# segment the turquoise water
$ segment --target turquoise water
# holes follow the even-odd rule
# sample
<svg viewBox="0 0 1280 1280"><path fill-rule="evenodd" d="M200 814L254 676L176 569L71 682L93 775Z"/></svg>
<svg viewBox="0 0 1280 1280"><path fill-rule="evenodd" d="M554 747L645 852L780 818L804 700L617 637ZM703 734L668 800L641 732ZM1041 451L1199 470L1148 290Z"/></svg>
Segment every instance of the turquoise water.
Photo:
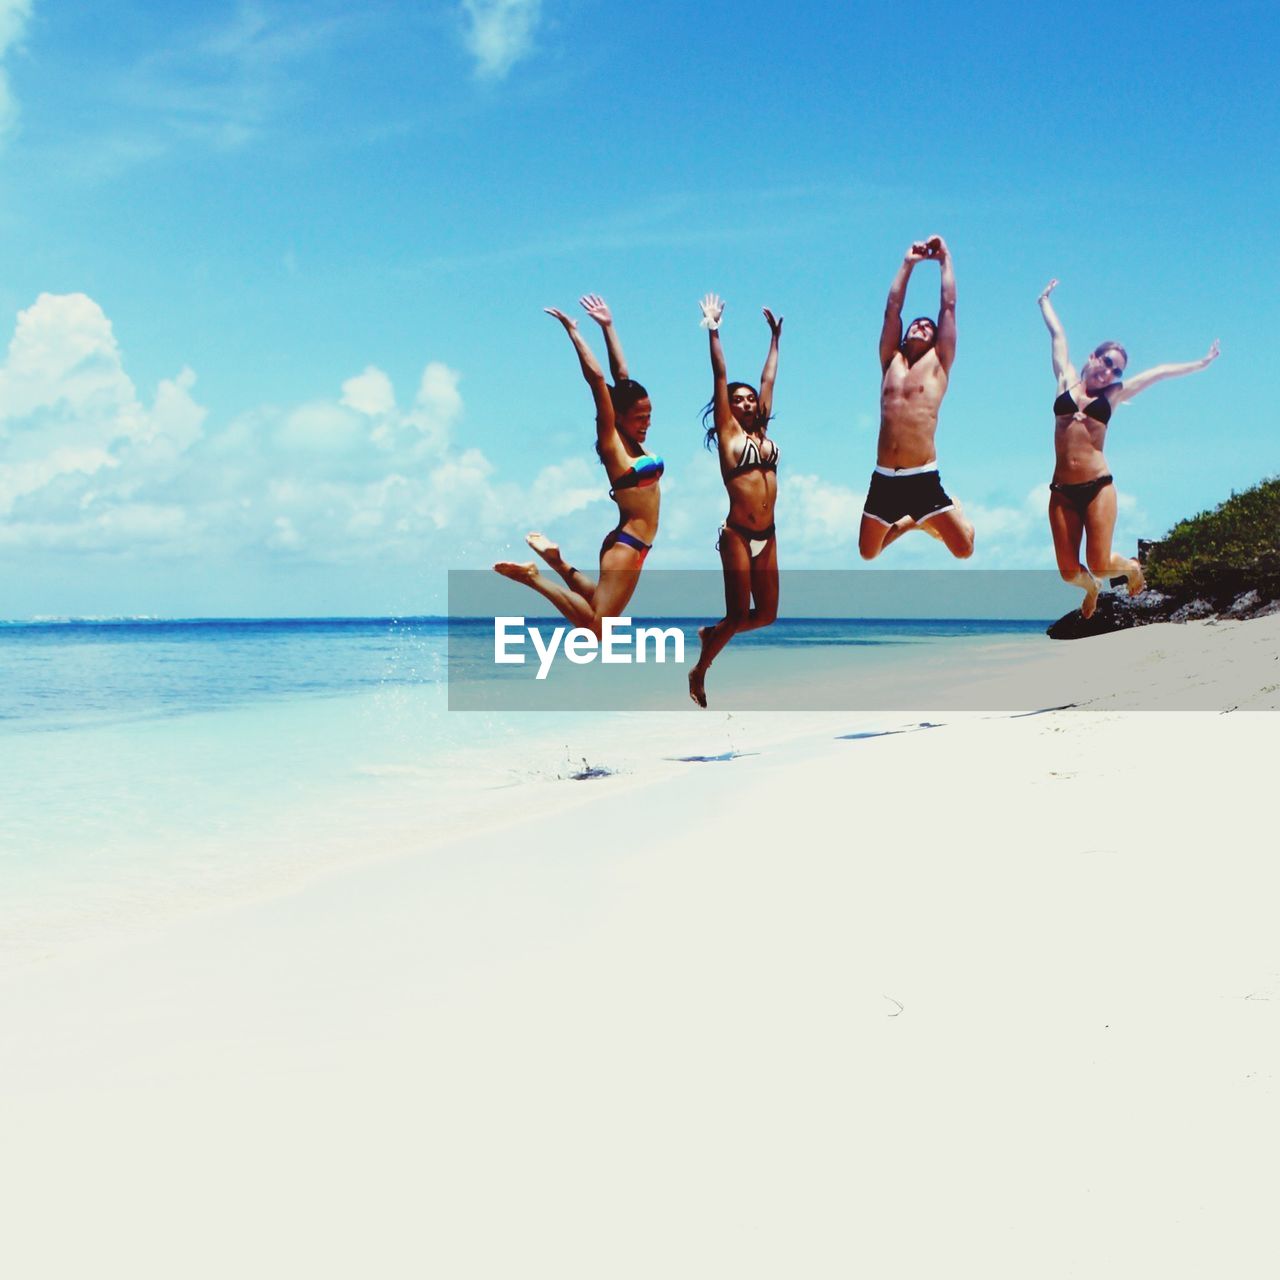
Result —
<svg viewBox="0 0 1280 1280"><path fill-rule="evenodd" d="M446 625L442 620L355 619L255 620L116 620L0 624L0 728L46 729L211 711L258 703L336 695L383 688L439 684L445 677Z"/></svg>
<svg viewBox="0 0 1280 1280"><path fill-rule="evenodd" d="M529 683L532 668L493 665L492 619L131 620L0 623L0 733L46 732L127 724L261 706L297 705L311 699L380 693L396 689L440 691L447 680L501 684ZM771 627L737 636L721 660L728 668L737 654L767 656L776 675L815 663L823 650L839 650L836 659L850 670L876 659L898 660L922 646L952 651L962 642L1041 639L1046 623L1037 621L781 619ZM689 654L696 651L695 629L703 620L673 619L661 625L682 625L689 634ZM681 677L663 672L680 692ZM458 717L452 731L462 731L467 717ZM554 627L561 619L530 619ZM387 729L398 732L408 728L391 723Z"/></svg>
<svg viewBox="0 0 1280 1280"><path fill-rule="evenodd" d="M575 775L594 770L637 773L679 755L714 758L736 749L740 716L699 712L685 699L683 669L659 671L668 712L657 715L612 711L505 711L449 712L447 703L448 639L443 619L128 621L0 624L0 872L7 910L0 952L54 946L106 924L124 927L230 894L254 893L342 862L431 844L520 795L551 804ZM713 670L721 692L760 684L762 670L823 685L835 668L888 671L908 656L915 667L960 652L986 653L1042 644L1043 624L791 621L736 640ZM484 671L492 623L454 631L454 674L499 688L512 669Z"/></svg>

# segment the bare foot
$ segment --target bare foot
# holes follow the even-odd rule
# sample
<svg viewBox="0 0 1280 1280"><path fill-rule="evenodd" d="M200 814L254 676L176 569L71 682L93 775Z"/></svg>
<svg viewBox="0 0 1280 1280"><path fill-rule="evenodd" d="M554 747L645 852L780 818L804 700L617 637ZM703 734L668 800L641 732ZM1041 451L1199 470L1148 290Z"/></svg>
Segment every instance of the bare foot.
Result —
<svg viewBox="0 0 1280 1280"><path fill-rule="evenodd" d="M1137 561L1130 561L1131 568L1126 570L1126 576L1128 580L1128 593L1130 597L1135 596L1145 589L1145 579L1141 568Z"/></svg>
<svg viewBox="0 0 1280 1280"><path fill-rule="evenodd" d="M1084 620L1092 617L1096 609L1100 587L1099 583L1095 581L1092 586L1085 589L1085 596L1081 606L1081 613Z"/></svg>
<svg viewBox="0 0 1280 1280"><path fill-rule="evenodd" d="M522 564L513 562L496 562L493 567L496 572L511 579L531 585L537 580L539 575L536 564L532 562Z"/></svg>
<svg viewBox="0 0 1280 1280"><path fill-rule="evenodd" d="M705 672L696 666L691 668L688 674L689 693L692 700L700 707L706 708L708 704L705 692Z"/></svg>
<svg viewBox="0 0 1280 1280"><path fill-rule="evenodd" d="M554 570L559 571L563 566L563 562L558 545L552 542L543 533L534 531L526 535L526 543Z"/></svg>

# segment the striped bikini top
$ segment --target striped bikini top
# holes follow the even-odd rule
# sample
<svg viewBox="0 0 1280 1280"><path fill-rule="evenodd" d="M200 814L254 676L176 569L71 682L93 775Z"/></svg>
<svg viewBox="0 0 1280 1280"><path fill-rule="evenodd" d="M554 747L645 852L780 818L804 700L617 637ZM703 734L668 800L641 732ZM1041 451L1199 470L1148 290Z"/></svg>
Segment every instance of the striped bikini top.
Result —
<svg viewBox="0 0 1280 1280"><path fill-rule="evenodd" d="M730 475L737 475L756 469L777 472L780 449L775 441L764 439L765 450L761 449L760 444L752 435L748 434L737 464L730 470Z"/></svg>
<svg viewBox="0 0 1280 1280"><path fill-rule="evenodd" d="M664 463L660 456L656 455L641 454L635 461L630 469L617 478L610 490L610 498L614 497L619 490L635 488L646 488L656 484L664 473Z"/></svg>

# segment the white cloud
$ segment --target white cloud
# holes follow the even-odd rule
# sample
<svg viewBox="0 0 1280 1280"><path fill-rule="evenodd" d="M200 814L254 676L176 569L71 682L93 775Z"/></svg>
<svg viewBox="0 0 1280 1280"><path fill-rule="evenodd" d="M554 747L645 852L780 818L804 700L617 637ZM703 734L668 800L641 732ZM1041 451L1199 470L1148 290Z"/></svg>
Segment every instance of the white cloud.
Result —
<svg viewBox="0 0 1280 1280"><path fill-rule="evenodd" d="M1032 488L1019 505L987 506L976 502L963 504L965 514L973 523L976 531L974 555L969 563L970 567L985 569L1044 568L1055 564L1047 514L1049 489L1046 481Z"/></svg>
<svg viewBox="0 0 1280 1280"><path fill-rule="evenodd" d="M414 411L409 420L422 434L426 441L441 446L447 443L450 430L461 413L462 401L458 388L459 375L442 363L431 362L425 367L416 398Z"/></svg>
<svg viewBox="0 0 1280 1280"><path fill-rule="evenodd" d="M117 409L132 399L132 387L120 366L119 352L110 323L97 304L83 294L59 295L41 294L31 308L20 312L5 367L0 372L0 422L64 408L81 417L92 405Z"/></svg>
<svg viewBox="0 0 1280 1280"><path fill-rule="evenodd" d="M144 419L139 436L139 445L146 453L153 466L165 462L175 462L182 453L200 437L207 411L196 403L190 394L196 380L194 372L185 367L175 379L162 380L158 387L151 412Z"/></svg>
<svg viewBox="0 0 1280 1280"><path fill-rule="evenodd" d="M387 373L372 365L341 383L332 396L292 406L259 406L212 427L194 397L195 375L189 368L161 382L147 405L129 376L109 320L92 298L45 295L19 315L0 380L0 547L173 556L280 555L327 563L383 562L480 563L513 531L528 529L531 505L545 518L578 510L602 495L600 479L584 461L552 462L527 487L501 483L481 449L454 447L450 439L464 413L460 373L437 360L426 363L411 405L401 409Z"/></svg>
<svg viewBox="0 0 1280 1280"><path fill-rule="evenodd" d="M354 452L362 447L368 437L364 425L358 416L340 405L324 402L314 402L296 408L287 415L278 430L278 442L285 451L292 453L335 454Z"/></svg>
<svg viewBox="0 0 1280 1280"><path fill-rule="evenodd" d="M461 11L465 26L464 38L467 49L475 59L477 75L498 80L505 76L516 63L532 51L534 33L541 16L541 0L463 0Z"/></svg>
<svg viewBox="0 0 1280 1280"><path fill-rule="evenodd" d="M388 376L382 371L373 366L367 366L363 372L343 383L341 401L343 405L367 416L381 416L391 413L395 407L394 389Z"/></svg>
<svg viewBox="0 0 1280 1280"><path fill-rule="evenodd" d="M0 0L0 61L21 41L31 10L31 0ZM7 69L0 68L0 137L14 126L17 114L17 106L9 86Z"/></svg>
<svg viewBox="0 0 1280 1280"><path fill-rule="evenodd" d="M829 568L834 556L844 564L850 548L855 548L866 490L853 490L812 475L796 474L787 477L785 500L788 546L794 546L799 557Z"/></svg>
<svg viewBox="0 0 1280 1280"><path fill-rule="evenodd" d="M166 467L199 435L203 413L189 395L195 376L185 369L176 380L162 382L151 410L142 404L123 369L112 326L97 304L83 294L56 296L43 293L31 307L20 313L4 366L0 368L0 514L9 515L28 495L86 482L106 471L113 472L111 484L126 484L126 459L158 471Z"/></svg>
<svg viewBox="0 0 1280 1280"><path fill-rule="evenodd" d="M551 464L543 468L534 479L523 504L543 522L549 522L575 513L605 499L606 485L602 468L589 462L584 458L577 458L558 464Z"/></svg>

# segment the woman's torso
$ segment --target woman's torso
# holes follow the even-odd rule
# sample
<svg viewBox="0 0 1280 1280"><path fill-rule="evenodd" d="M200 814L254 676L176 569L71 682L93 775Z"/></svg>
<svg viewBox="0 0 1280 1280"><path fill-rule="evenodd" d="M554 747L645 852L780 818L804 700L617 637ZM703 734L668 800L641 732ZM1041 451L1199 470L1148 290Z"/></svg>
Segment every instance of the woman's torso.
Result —
<svg viewBox="0 0 1280 1280"><path fill-rule="evenodd" d="M661 456L641 450L637 455L623 451L619 457L605 460L610 482L610 494L619 508L619 527L648 543L653 543L658 528L660 503L660 479L666 467Z"/></svg>
<svg viewBox="0 0 1280 1280"><path fill-rule="evenodd" d="M1109 471L1103 451L1112 408L1105 389L1095 397L1087 397L1080 383L1060 391L1054 402L1055 426L1055 468L1053 477L1054 483L1081 483L1101 477Z"/></svg>
<svg viewBox="0 0 1280 1280"><path fill-rule="evenodd" d="M761 429L757 432L749 433L741 429L718 442L722 475L730 501L729 520L751 529L764 530L773 524L777 490L778 445Z"/></svg>

